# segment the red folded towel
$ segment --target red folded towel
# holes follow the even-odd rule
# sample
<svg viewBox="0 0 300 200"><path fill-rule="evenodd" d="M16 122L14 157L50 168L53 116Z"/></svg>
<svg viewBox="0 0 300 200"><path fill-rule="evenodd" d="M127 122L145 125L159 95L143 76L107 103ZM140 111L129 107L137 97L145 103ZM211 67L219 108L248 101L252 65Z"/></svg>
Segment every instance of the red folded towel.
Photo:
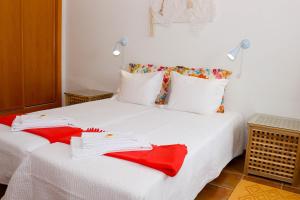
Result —
<svg viewBox="0 0 300 200"><path fill-rule="evenodd" d="M56 127L52 128L47 128L29 129L23 131L34 134L42 137L47 139L50 143L61 142L66 144L70 144L71 138L72 137L80 137L82 133L83 130L81 128L69 127Z"/></svg>
<svg viewBox="0 0 300 200"><path fill-rule="evenodd" d="M47 139L50 143L60 142L68 144L70 144L71 138L71 137L76 136L80 137L82 133L83 130L81 128L69 127L55 127L51 128L46 128L28 129L23 131L26 132L40 136ZM5 124L3 125L11 126L13 122L17 115L9 115L5 116L0 116L0 124Z"/></svg>
<svg viewBox="0 0 300 200"><path fill-rule="evenodd" d="M185 157L187 153L187 146L179 144L173 145L166 145L158 146L154 145L152 150L143 151L139 151L119 152L104 154L107 156L113 157L141 164L157 170L161 171L167 175L172 177L176 175L180 169L184 161ZM69 127L56 127L52 128L44 128L23 130L26 132L40 136L49 140L50 143L59 142L70 144L71 137L75 136L80 137L83 130L79 128ZM13 121L17 115L10 115L6 116L0 116L0 124L11 126Z"/></svg>
<svg viewBox="0 0 300 200"><path fill-rule="evenodd" d="M153 149L152 150L142 151L120 152L112 153L105 154L105 155L141 164L155 169L163 172L168 175L172 177L176 175L180 169L187 153L187 147L184 145L178 144L174 144L176 145L169 145L157 146L153 145Z"/></svg>
<svg viewBox="0 0 300 200"><path fill-rule="evenodd" d="M0 124L3 124L8 126L12 126L12 123L16 117L17 116L19 115L13 114L11 115L1 116L0 114Z"/></svg>

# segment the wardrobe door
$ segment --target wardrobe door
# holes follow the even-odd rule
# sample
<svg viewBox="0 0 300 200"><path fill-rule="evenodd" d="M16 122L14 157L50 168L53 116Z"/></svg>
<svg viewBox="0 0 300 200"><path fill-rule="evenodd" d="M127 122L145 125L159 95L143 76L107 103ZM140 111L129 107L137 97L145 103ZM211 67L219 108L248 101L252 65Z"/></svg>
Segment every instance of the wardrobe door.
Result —
<svg viewBox="0 0 300 200"><path fill-rule="evenodd" d="M23 86L21 58L21 0L0 0L0 112L3 112L13 110L22 109L23 100L22 96L24 92L22 90Z"/></svg>
<svg viewBox="0 0 300 200"><path fill-rule="evenodd" d="M23 56L24 78L24 83L25 107L29 107L50 104L56 102L57 78L57 73L56 52L56 0L23 0Z"/></svg>

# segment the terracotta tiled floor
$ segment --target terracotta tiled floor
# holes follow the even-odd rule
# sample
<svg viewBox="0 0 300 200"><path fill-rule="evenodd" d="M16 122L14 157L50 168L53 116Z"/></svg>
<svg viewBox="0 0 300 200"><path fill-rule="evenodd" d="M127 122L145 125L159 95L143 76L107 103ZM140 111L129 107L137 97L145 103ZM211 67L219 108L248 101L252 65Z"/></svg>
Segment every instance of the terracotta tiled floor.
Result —
<svg viewBox="0 0 300 200"><path fill-rule="evenodd" d="M230 196L232 192L241 179L249 180L250 181L259 183L274 187L280 188L282 189L300 194L300 187L296 188L284 183L252 176L246 176L243 174L244 160L244 155L236 158L228 164L217 179L214 180L210 183L206 185L204 189L200 192L195 200L227 200ZM6 186L0 184L0 199L6 190Z"/></svg>
<svg viewBox="0 0 300 200"><path fill-rule="evenodd" d="M222 172L219 177L211 182L200 192L195 200L227 200L230 196L232 192L241 179L247 180L282 189L300 194L300 187L296 188L284 183L266 179L253 176L245 176L243 173L245 155L236 158L232 161L226 167Z"/></svg>

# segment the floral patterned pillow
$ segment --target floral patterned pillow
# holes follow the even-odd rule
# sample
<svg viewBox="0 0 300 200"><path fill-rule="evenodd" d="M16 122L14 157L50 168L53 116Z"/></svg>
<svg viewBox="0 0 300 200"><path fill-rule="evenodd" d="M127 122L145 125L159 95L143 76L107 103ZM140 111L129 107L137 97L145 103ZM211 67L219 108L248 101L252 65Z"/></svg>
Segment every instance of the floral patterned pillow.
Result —
<svg viewBox="0 0 300 200"><path fill-rule="evenodd" d="M232 72L229 71L224 69L214 68L190 68L183 66L177 66L176 69L177 72L183 75L186 75L200 78L209 79L228 79L232 73ZM224 113L224 95L223 97L217 112L220 113Z"/></svg>
<svg viewBox="0 0 300 200"><path fill-rule="evenodd" d="M176 69L176 67L157 66L152 65L150 64L146 65L138 64L129 64L129 72L134 73L148 73L160 71L164 71L165 72L164 76L161 90L155 102L157 104L162 105L166 103L166 100L169 88L170 82L170 77L171 71L175 71Z"/></svg>
<svg viewBox="0 0 300 200"><path fill-rule="evenodd" d="M229 78L232 73L230 71L222 69L216 68L190 68L183 66L170 67L162 66L155 66L150 64L146 65L138 64L129 64L129 72L134 73L145 73L161 71L165 71L165 73L162 86L160 93L157 98L155 103L157 104L161 104L162 105L167 103L166 100L168 95L169 87L171 83L170 78L170 74L173 70L183 75L192 76L200 78L209 79L225 79ZM224 96L221 103L220 101L220 105L217 112L222 113L224 113Z"/></svg>
<svg viewBox="0 0 300 200"><path fill-rule="evenodd" d="M196 77L200 78L209 79L228 79L232 73L233 72L231 72L227 70L216 68L190 68L182 66L177 66L176 69L177 72L183 75L187 75Z"/></svg>

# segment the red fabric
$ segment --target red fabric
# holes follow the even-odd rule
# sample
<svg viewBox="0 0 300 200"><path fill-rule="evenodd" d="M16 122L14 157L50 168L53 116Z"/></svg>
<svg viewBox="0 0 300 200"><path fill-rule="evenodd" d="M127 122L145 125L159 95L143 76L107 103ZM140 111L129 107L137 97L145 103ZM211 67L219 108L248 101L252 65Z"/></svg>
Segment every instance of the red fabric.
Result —
<svg viewBox="0 0 300 200"><path fill-rule="evenodd" d="M153 150L143 151L120 152L104 154L107 156L113 157L141 164L155 169L161 171L166 174L172 177L176 175L180 169L187 153L187 147L184 145L178 144L173 145L153 146Z"/></svg>
<svg viewBox="0 0 300 200"><path fill-rule="evenodd" d="M184 161L185 157L187 153L187 147L184 145L177 144L173 145L169 145L157 146L153 145L153 150L143 151L117 152L105 154L107 156L113 157L141 164L157 170L161 171L167 175L172 177L176 175L180 169ZM29 129L23 131L40 136L47 139L50 143L61 142L66 144L70 144L71 137L75 136L80 137L83 130L79 128L69 127L57 127L53 128L49 128ZM17 115L9 115L5 116L0 116L0 124L11 126L13 121Z"/></svg>
<svg viewBox="0 0 300 200"><path fill-rule="evenodd" d="M68 144L70 144L71 138L72 136L76 136L80 137L82 133L83 130L79 128L69 127L57 127L53 128L48 128L28 129L23 131L26 132L40 136L47 139L50 143L60 142ZM5 116L0 116L0 124L3 124L8 126L12 126L12 124L17 115L9 115Z"/></svg>
<svg viewBox="0 0 300 200"><path fill-rule="evenodd" d="M52 128L47 128L29 129L23 131L34 134L42 137L47 139L50 143L61 142L66 144L70 144L71 138L72 136L76 136L80 137L82 133L83 130L81 128L67 127L56 127Z"/></svg>
<svg viewBox="0 0 300 200"><path fill-rule="evenodd" d="M12 126L12 122L13 122L17 115L15 114L11 114L13 115L0 116L0 124L3 124L8 126Z"/></svg>

